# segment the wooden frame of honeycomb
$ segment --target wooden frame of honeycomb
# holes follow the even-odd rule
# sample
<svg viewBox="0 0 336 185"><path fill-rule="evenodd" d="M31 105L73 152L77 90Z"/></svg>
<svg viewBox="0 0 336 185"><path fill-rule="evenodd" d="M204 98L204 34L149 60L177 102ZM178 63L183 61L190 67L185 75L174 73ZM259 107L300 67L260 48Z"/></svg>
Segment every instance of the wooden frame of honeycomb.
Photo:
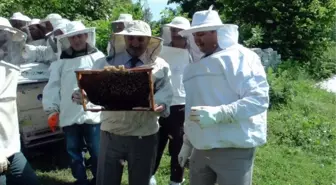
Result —
<svg viewBox="0 0 336 185"><path fill-rule="evenodd" d="M92 112L101 111L153 111L155 103L154 100L154 85L152 79L152 69L154 68L141 67L129 69L125 69L124 66L109 66L104 68L104 70L85 70L75 71L79 88L83 97L85 91L90 102L103 107L100 109L91 109L87 107L85 100L83 100L82 104L85 111L94 111Z"/></svg>

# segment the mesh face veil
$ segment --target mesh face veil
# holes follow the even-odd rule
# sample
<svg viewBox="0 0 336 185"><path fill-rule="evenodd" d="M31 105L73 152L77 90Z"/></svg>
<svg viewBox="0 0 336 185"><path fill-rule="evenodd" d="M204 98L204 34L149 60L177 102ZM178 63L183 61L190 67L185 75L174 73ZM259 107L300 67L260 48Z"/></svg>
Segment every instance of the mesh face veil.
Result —
<svg viewBox="0 0 336 185"><path fill-rule="evenodd" d="M44 27L40 24L31 24L33 25L29 25L22 28L22 31L26 33L27 35L27 42L33 42L39 40L45 39L46 28Z"/></svg>
<svg viewBox="0 0 336 185"><path fill-rule="evenodd" d="M11 29L0 27L0 60L2 60L8 63L10 63L14 65L18 65L22 63L23 61L21 54L24 48L26 37L24 33L20 31L15 29Z"/></svg>
<svg viewBox="0 0 336 185"><path fill-rule="evenodd" d="M67 24L66 29L67 34L61 35L56 37L57 41L57 51L59 56L61 56L63 52L64 53L70 54L75 53L82 52L86 52L86 54L90 53L90 50L94 50L95 48L95 28L85 28L85 27L81 22L77 21L73 21L73 22ZM73 57L77 57L74 54Z"/></svg>

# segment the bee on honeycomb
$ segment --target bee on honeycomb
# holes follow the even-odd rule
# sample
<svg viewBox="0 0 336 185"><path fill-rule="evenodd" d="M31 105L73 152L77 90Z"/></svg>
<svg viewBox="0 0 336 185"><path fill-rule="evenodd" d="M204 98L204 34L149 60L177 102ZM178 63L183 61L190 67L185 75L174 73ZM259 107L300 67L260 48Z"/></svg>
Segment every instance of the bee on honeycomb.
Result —
<svg viewBox="0 0 336 185"><path fill-rule="evenodd" d="M131 110L135 107L149 107L149 97L150 89L149 74L146 72L141 72L129 71L122 65L118 66L110 66L104 67L104 70L98 74L92 74L82 77L81 82L82 80L81 86L86 92L89 100L94 104L102 106L107 110Z"/></svg>

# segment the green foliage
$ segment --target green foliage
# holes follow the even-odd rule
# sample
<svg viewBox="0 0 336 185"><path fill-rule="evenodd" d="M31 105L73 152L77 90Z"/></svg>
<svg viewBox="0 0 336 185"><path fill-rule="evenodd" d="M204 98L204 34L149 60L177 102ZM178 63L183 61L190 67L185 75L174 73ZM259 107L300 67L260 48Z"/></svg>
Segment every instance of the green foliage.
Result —
<svg viewBox="0 0 336 185"><path fill-rule="evenodd" d="M192 17L194 13L194 12L202 10L208 9L210 5L216 5L214 6L218 9L219 7L217 1L199 0L168 0L168 4L171 3L175 3L179 4L183 11L184 13L185 11L188 16L188 17Z"/></svg>
<svg viewBox="0 0 336 185"><path fill-rule="evenodd" d="M111 33L110 22L111 21L102 20L98 20L96 21L86 21L84 22L87 27L96 27L96 47L101 51L105 53L106 53L106 50L109 38Z"/></svg>
<svg viewBox="0 0 336 185"><path fill-rule="evenodd" d="M268 71L268 78L271 88L270 92L271 106L270 114L268 119L269 125L269 137L272 138L271 143L278 145L283 145L301 148L306 151L318 153L323 151L324 155L335 157L334 152L336 148L336 128L334 122L336 118L336 109L335 105L336 101L336 97L332 94L316 88L315 81L310 80L304 72L302 68L287 68L296 62L288 61L278 67L275 74L272 70Z"/></svg>
<svg viewBox="0 0 336 185"><path fill-rule="evenodd" d="M284 3L280 1L267 1L253 0L245 1L223 0L219 0L226 8L220 10L224 14L226 19L225 22L229 22L238 23L239 25L247 23L260 26L264 34L262 41L255 46L262 47L271 47L281 53L283 58L304 61L308 61L315 55L321 55L329 45L330 36L335 20L336 2L333 0L311 0L307 2L297 0ZM244 40L248 39L246 36L250 30L241 30Z"/></svg>
<svg viewBox="0 0 336 185"><path fill-rule="evenodd" d="M335 38L336 4L336 0L313 0L305 1L301 0L287 1L278 1L244 0L243 1L229 0L218 0L214 2L203 0L198 1L194 0L170 0L169 2L181 3L181 6L184 12L188 12L191 17L195 11L208 9L211 4L214 4L215 9L219 12L224 23L234 23L240 26L240 42L249 47L253 47L266 48L270 47L277 51L281 54L283 60L293 60L298 61L310 71L313 77L320 78L324 78L328 77L335 72L335 58L328 58L331 57L323 53L333 46L331 40Z"/></svg>

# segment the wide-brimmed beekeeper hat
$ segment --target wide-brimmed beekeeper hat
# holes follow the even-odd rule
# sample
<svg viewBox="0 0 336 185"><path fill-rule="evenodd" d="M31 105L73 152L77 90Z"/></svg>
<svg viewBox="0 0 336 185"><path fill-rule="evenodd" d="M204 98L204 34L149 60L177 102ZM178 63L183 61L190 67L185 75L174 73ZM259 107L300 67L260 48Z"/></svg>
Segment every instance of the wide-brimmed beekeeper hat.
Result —
<svg viewBox="0 0 336 185"><path fill-rule="evenodd" d="M26 39L26 34L20 30L13 27L12 26L7 18L1 17L0 18L0 30L2 30L10 32L15 34L16 36L15 38L20 40L20 38L22 39Z"/></svg>
<svg viewBox="0 0 336 185"><path fill-rule="evenodd" d="M178 16L173 19L172 20L170 23L164 25L164 27L171 27L180 29L184 30L189 29L191 25L190 26L190 21L186 18L184 17Z"/></svg>
<svg viewBox="0 0 336 185"><path fill-rule="evenodd" d="M70 20L63 18L61 19L59 19L54 22L53 31L54 33L56 30L60 30L64 33L62 34L66 33L66 25L71 22Z"/></svg>
<svg viewBox="0 0 336 185"><path fill-rule="evenodd" d="M186 18L178 16L179 17L175 17L170 23L166 24L162 27L162 32L161 36L163 39L164 44L169 44L171 41L171 35L170 28L176 28L180 29L185 30L190 28L190 21Z"/></svg>
<svg viewBox="0 0 336 185"><path fill-rule="evenodd" d="M56 35L57 43L57 49L59 53L57 54L60 55L62 51L62 50L67 49L70 47L69 37L70 37L82 34L87 34L88 37L87 38L86 43L92 47L95 48L96 39L95 36L95 27L86 28L84 24L80 21L72 21L66 24L65 28L61 28L64 30L64 34L57 36Z"/></svg>
<svg viewBox="0 0 336 185"><path fill-rule="evenodd" d="M234 24L223 24L217 11L211 9L214 7L211 5L209 9L208 10L198 11L194 13L191 26L190 28L179 32L180 35L190 37L193 33L207 31L217 31L217 37L219 46L223 49L235 44L238 44L238 36L239 38L238 26Z"/></svg>
<svg viewBox="0 0 336 185"><path fill-rule="evenodd" d="M134 20L133 19L133 18L131 14L127 14L124 13L120 14L117 20L111 22L113 23L117 23L121 22L125 23L126 21L126 23Z"/></svg>
<svg viewBox="0 0 336 185"><path fill-rule="evenodd" d="M45 18L40 21L40 23L43 23L48 21L54 26L55 21L62 19L62 16L56 13L50 13L52 14L48 14Z"/></svg>
<svg viewBox="0 0 336 185"><path fill-rule="evenodd" d="M146 53L146 59L149 61L142 61L146 63L151 63L155 61L156 58L161 51L162 47L162 42L163 40L161 38L152 36L152 32L150 26L145 22L141 20L134 20L125 25L125 26L124 30L118 33L114 33L112 36L113 43L111 47L112 51L110 55L113 56L116 54L123 52L126 50L126 45L125 41L124 36L141 36L150 37L150 39L145 55Z"/></svg>
<svg viewBox="0 0 336 185"><path fill-rule="evenodd" d="M20 12L17 12L13 13L13 14L10 19L11 20L17 20L21 21L30 22L31 20L28 16L24 15Z"/></svg>

